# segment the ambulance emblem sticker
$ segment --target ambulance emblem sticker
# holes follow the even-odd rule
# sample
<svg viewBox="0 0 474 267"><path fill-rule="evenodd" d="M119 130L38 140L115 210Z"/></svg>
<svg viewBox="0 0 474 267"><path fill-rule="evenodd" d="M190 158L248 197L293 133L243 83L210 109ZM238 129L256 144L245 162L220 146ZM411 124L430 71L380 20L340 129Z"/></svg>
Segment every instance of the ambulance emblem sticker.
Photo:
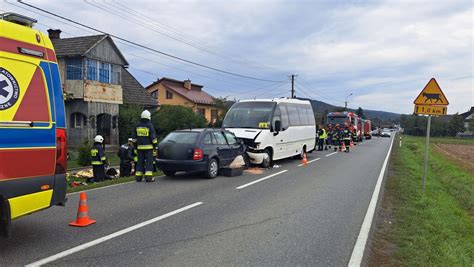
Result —
<svg viewBox="0 0 474 267"><path fill-rule="evenodd" d="M0 67L0 111L8 109L14 105L17 101L19 97L20 93L19 85L13 75L5 69Z"/></svg>

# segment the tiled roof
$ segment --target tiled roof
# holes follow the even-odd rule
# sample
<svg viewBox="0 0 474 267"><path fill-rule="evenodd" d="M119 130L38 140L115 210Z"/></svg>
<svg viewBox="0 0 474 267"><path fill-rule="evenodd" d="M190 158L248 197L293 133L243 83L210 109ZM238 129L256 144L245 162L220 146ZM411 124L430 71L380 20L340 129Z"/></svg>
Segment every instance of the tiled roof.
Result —
<svg viewBox="0 0 474 267"><path fill-rule="evenodd" d="M58 57L65 56L82 56L96 44L103 39L107 38L107 35L94 35L92 36L88 36L68 38L55 39L51 39L56 53Z"/></svg>
<svg viewBox="0 0 474 267"><path fill-rule="evenodd" d="M154 107L158 106L157 100L152 98L152 97L146 90L131 74L126 68L122 68L121 77L122 81L123 95L123 102L126 104L136 104L147 107Z"/></svg>
<svg viewBox="0 0 474 267"><path fill-rule="evenodd" d="M474 113L474 107L471 107L469 111L459 114L465 119L470 115Z"/></svg>
<svg viewBox="0 0 474 267"><path fill-rule="evenodd" d="M160 79L163 81L161 83L168 89L174 92L195 103L202 104L207 104L211 105L214 104L214 98L210 95L202 90L202 86L193 84L190 91L184 87L184 82L164 79Z"/></svg>
<svg viewBox="0 0 474 267"><path fill-rule="evenodd" d="M59 57L63 57L84 56L93 48L98 44L106 39L110 39L110 44L113 48L118 56L121 60L120 64L124 65L128 65L127 61L121 52L115 44L112 39L109 35L94 35L90 36L85 36L68 38L52 39L51 40L55 49L56 55Z"/></svg>

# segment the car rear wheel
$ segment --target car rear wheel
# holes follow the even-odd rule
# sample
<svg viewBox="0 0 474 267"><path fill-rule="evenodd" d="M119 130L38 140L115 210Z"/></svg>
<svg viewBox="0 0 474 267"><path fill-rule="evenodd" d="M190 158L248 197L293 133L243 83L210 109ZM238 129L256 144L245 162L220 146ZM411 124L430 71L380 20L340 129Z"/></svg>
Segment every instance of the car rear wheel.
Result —
<svg viewBox="0 0 474 267"><path fill-rule="evenodd" d="M164 170L166 171L163 171L166 176L174 176L176 172L177 171Z"/></svg>
<svg viewBox="0 0 474 267"><path fill-rule="evenodd" d="M219 170L219 164L216 159L213 158L209 160L206 176L210 179L213 179L218 176L217 175Z"/></svg>

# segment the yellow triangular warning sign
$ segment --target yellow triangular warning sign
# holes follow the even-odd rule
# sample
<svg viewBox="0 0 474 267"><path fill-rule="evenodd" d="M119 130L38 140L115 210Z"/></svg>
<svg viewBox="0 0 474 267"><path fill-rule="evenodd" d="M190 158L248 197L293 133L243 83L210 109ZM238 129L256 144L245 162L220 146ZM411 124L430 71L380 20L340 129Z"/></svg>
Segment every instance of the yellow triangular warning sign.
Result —
<svg viewBox="0 0 474 267"><path fill-rule="evenodd" d="M438 84L434 78L432 78L424 88L417 98L415 99L414 104L419 105L448 105L449 103L446 97L442 91Z"/></svg>

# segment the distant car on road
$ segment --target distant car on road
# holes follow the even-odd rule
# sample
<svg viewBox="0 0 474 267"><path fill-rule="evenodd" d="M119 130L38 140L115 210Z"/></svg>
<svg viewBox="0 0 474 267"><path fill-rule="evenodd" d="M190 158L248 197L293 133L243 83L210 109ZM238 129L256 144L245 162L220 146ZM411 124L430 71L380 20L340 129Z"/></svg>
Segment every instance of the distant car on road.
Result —
<svg viewBox="0 0 474 267"><path fill-rule="evenodd" d="M387 131L382 131L381 133L381 137L391 137L391 133Z"/></svg>
<svg viewBox="0 0 474 267"><path fill-rule="evenodd" d="M180 130L172 132L165 137L160 143L158 147L158 155L156 161L158 169L162 170L166 176L173 176L177 171L194 172L201 172L205 173L207 177L211 179L217 176L220 168L227 166L239 155L243 155L245 160L247 158L245 154L245 145L230 132L222 129L191 129L189 130Z"/></svg>

